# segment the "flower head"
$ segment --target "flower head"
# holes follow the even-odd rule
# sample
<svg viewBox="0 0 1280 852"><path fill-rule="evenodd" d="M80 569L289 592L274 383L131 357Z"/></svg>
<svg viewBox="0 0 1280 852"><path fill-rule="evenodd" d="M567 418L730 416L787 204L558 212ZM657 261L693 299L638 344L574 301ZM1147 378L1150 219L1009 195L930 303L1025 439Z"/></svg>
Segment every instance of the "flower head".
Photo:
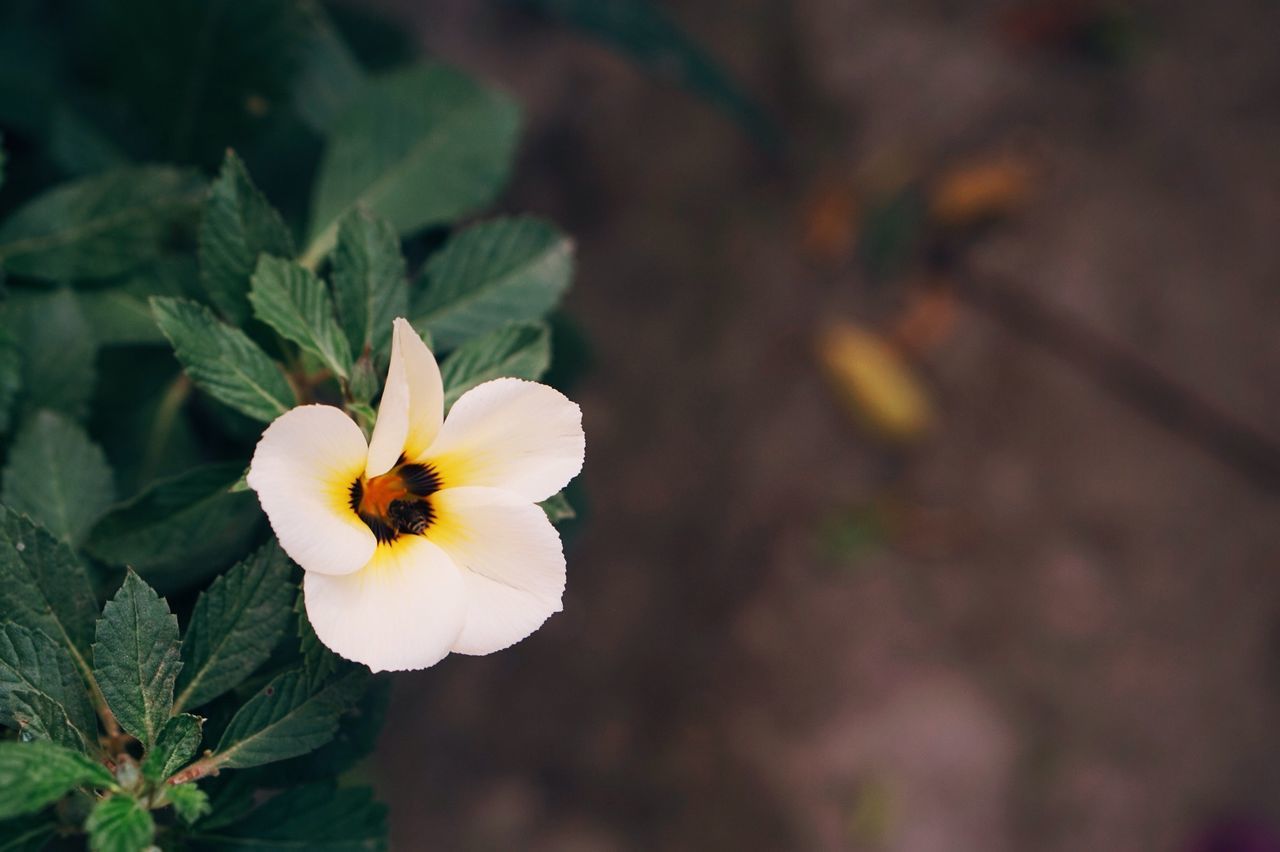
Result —
<svg viewBox="0 0 1280 852"><path fill-rule="evenodd" d="M537 502L556 494L582 469L585 444L579 407L549 386L511 378L488 381L462 395L444 419L442 379L434 356L407 321L396 319L390 366L370 442L341 409L323 405L299 406L280 416L266 429L256 449L246 481L257 494L283 549L305 570L304 593L307 614L319 639L335 653L378 670L425 669L452 652L487 655L525 638L561 607L566 567L559 537Z"/></svg>

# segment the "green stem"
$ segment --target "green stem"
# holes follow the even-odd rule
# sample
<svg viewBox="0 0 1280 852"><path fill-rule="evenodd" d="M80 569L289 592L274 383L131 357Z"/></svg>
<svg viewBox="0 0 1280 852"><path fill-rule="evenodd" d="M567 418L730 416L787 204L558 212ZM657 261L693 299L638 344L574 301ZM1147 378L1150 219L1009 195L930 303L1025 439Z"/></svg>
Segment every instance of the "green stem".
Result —
<svg viewBox="0 0 1280 852"><path fill-rule="evenodd" d="M185 373L179 373L171 383L159 402L140 469L138 482L147 483L153 476L159 464L162 453L178 414L191 392L193 385Z"/></svg>
<svg viewBox="0 0 1280 852"><path fill-rule="evenodd" d="M318 234L307 247L299 258L298 263L305 268L313 272L317 271L321 262L333 248L336 243L337 235L337 222L335 221Z"/></svg>

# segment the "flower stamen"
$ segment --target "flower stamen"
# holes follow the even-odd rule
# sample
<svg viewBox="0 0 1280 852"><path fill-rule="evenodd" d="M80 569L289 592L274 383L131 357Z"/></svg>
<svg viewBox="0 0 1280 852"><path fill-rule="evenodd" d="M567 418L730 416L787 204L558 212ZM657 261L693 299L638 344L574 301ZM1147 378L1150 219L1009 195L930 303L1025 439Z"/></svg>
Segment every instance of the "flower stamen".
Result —
<svg viewBox="0 0 1280 852"><path fill-rule="evenodd" d="M435 512L427 498L441 488L440 476L432 466L418 463L402 463L387 473L368 479L362 477L352 482L349 488L349 503L351 508L370 529L380 543L390 543L403 534L423 535L435 519Z"/></svg>

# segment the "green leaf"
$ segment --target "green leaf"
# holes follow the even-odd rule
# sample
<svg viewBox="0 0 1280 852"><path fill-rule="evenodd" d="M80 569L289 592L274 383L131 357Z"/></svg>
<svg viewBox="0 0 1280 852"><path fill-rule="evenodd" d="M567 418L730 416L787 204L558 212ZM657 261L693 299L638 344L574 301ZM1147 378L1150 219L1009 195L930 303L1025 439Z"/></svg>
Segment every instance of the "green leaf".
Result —
<svg viewBox="0 0 1280 852"><path fill-rule="evenodd" d="M321 642L315 632L306 613L304 593L299 589L293 608L296 618L300 652L302 657L304 670L312 683L319 683L331 677L344 665L343 660Z"/></svg>
<svg viewBox="0 0 1280 852"><path fill-rule="evenodd" d="M362 205L390 221L400 234L409 234L431 225L451 222L491 202L506 180L517 136L518 112L513 103L448 67L431 64L409 68L372 80L336 119L323 156L313 198L309 246L303 260L312 267L335 245L339 220L355 206Z"/></svg>
<svg viewBox="0 0 1280 852"><path fill-rule="evenodd" d="M154 745L146 755L142 767L144 777L155 783L159 783L175 773L194 757L201 741L203 724L201 718L190 714L179 714L168 719L160 730Z"/></svg>
<svg viewBox="0 0 1280 852"><path fill-rule="evenodd" d="M125 168L58 186L21 207L0 228L0 263L9 273L59 281L117 276L159 255L172 225L195 212L203 188L194 174L162 166Z"/></svg>
<svg viewBox="0 0 1280 852"><path fill-rule="evenodd" d="M295 252L292 236L283 220L253 183L239 157L228 150L218 179L212 184L199 230L199 250L201 279L211 300L227 318L241 326L249 316L250 279L262 253L291 258Z"/></svg>
<svg viewBox="0 0 1280 852"><path fill-rule="evenodd" d="M141 852L151 847L155 836L155 825L151 814L143 804L131 796L124 794L118 794L99 801L94 807L84 826L89 835L89 848L94 852Z"/></svg>
<svg viewBox="0 0 1280 852"><path fill-rule="evenodd" d="M254 273L249 297L255 316L285 338L297 344L305 351L317 357L342 379L348 378L352 363L350 348L336 318L332 301L325 285L314 273L289 260L262 255Z"/></svg>
<svg viewBox="0 0 1280 852"><path fill-rule="evenodd" d="M168 786L165 791L165 795L180 820L188 826L192 825L198 820L212 811L208 795L194 783L186 783L177 785Z"/></svg>
<svg viewBox="0 0 1280 852"><path fill-rule="evenodd" d="M259 807L239 822L207 833L196 832L194 838L201 848L241 849L271 852L299 849L316 850L320 852L364 852L387 849L386 808L373 799L372 791L364 788L337 788L330 784L310 784L287 790Z"/></svg>
<svg viewBox="0 0 1280 852"><path fill-rule="evenodd" d="M424 285L412 306L413 325L429 330L439 348L450 349L478 334L496 330L510 323L540 320L558 303L571 281L573 266L573 243L548 222L527 217L492 220L466 229L453 236L423 269Z"/></svg>
<svg viewBox="0 0 1280 852"><path fill-rule="evenodd" d="M80 426L53 412L42 411L28 421L15 437L4 471L0 499L13 510L27 514L60 539L73 544L78 543L114 500L113 476L104 454Z"/></svg>
<svg viewBox="0 0 1280 852"><path fill-rule="evenodd" d="M296 587L291 581L292 565L273 540L217 579L198 599L183 642L184 668L179 678L175 708L199 707L238 685L267 659L287 627Z"/></svg>
<svg viewBox="0 0 1280 852"><path fill-rule="evenodd" d="M14 405L21 387L22 373L21 355L14 337L6 328L0 326L0 434L8 433L11 425Z"/></svg>
<svg viewBox="0 0 1280 852"><path fill-rule="evenodd" d="M333 740L308 754L255 769L253 775L263 787L289 787L295 785L298 778L322 778L335 777L348 771L373 751L384 721L391 691L391 680L387 678L375 678L363 697L341 717L338 731Z"/></svg>
<svg viewBox="0 0 1280 852"><path fill-rule="evenodd" d="M236 713L220 740L213 759L217 766L228 768L244 768L268 763L304 754L328 742L335 734L340 716L353 705L365 688L369 672L361 668L348 671L318 685L301 669L288 671L276 677Z"/></svg>
<svg viewBox="0 0 1280 852"><path fill-rule="evenodd" d="M167 340L161 332L149 303L151 296L184 296L193 292L198 273L194 260L185 256L169 256L134 273L119 284L104 289L76 292L84 316L92 319L92 333L100 346L167 344Z"/></svg>
<svg viewBox="0 0 1280 852"><path fill-rule="evenodd" d="M562 491L545 500L538 504L544 511L553 524L576 518L577 514Z"/></svg>
<svg viewBox="0 0 1280 852"><path fill-rule="evenodd" d="M231 462L200 466L177 476L155 482L137 496L113 509L93 528L84 546L89 553L110 564L130 566L163 591L196 582L223 568L247 549L259 530L262 514L255 495L247 491L231 492L243 470L242 462Z"/></svg>
<svg viewBox="0 0 1280 852"><path fill-rule="evenodd" d="M556 18L608 45L654 76L671 80L703 98L731 118L758 143L770 149L778 145L778 130L759 106L696 42L683 32L654 0L505 0L514 5Z"/></svg>
<svg viewBox="0 0 1280 852"><path fill-rule="evenodd" d="M152 298L151 304L160 328L173 345L178 358L195 384L221 402L253 419L269 422L298 403L296 395L276 363L243 332L220 321L206 308L196 303L177 298Z"/></svg>
<svg viewBox="0 0 1280 852"><path fill-rule="evenodd" d="M85 417L93 389L97 346L93 332L74 294L65 288L53 291L36 293L12 291L0 307L0 317L11 333L21 355L21 382L27 409L46 408L59 411L77 419Z"/></svg>
<svg viewBox="0 0 1280 852"><path fill-rule="evenodd" d="M53 837L58 827L57 820L50 814L34 814L0 822L0 852L37 852L45 847Z"/></svg>
<svg viewBox="0 0 1280 852"><path fill-rule="evenodd" d="M6 507L0 509L0 610L5 618L31 630L42 632L65 646L80 670L87 675L89 670L86 660L98 606L86 569L69 547L53 538L49 533Z"/></svg>
<svg viewBox="0 0 1280 852"><path fill-rule="evenodd" d="M97 740L97 724L93 709L88 700L83 679L67 648L44 634L13 623L0 624L0 723L32 733L45 735L61 744L84 750Z"/></svg>
<svg viewBox="0 0 1280 852"><path fill-rule="evenodd" d="M550 330L545 324L526 324L510 326L470 340L455 349L440 365L445 392L444 403L447 410L466 391L484 382L501 377L512 377L534 380L541 378L550 365L551 355Z"/></svg>
<svg viewBox="0 0 1280 852"><path fill-rule="evenodd" d="M106 604L98 622L94 647L94 673L107 702L123 729L135 736L148 750L152 747L171 712L175 679L181 666L177 620L164 600L131 570L113 599Z"/></svg>
<svg viewBox="0 0 1280 852"><path fill-rule="evenodd" d="M336 249L331 260L334 295L343 329L356 356L369 351L375 363L384 364L390 349L393 319L408 314L408 289L405 263L395 229L390 223L358 207L340 220Z"/></svg>
<svg viewBox="0 0 1280 852"><path fill-rule="evenodd" d="M115 786L115 780L106 768L75 751L47 742L28 742L0 741L0 820L6 819L37 811L61 798L65 794L80 786L111 788Z"/></svg>

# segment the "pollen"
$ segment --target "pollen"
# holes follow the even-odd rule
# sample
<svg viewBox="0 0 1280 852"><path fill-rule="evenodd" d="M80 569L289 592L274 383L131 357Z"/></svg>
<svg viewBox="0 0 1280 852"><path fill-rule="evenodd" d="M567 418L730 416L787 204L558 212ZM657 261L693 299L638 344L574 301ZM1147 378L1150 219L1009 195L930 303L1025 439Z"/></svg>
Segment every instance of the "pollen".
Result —
<svg viewBox="0 0 1280 852"><path fill-rule="evenodd" d="M351 508L374 533L380 543L389 543L403 534L423 535L435 520L435 513L428 498L442 487L439 475L431 465L412 463L401 463L387 473L368 479L362 477L352 482L349 488L349 503Z"/></svg>

